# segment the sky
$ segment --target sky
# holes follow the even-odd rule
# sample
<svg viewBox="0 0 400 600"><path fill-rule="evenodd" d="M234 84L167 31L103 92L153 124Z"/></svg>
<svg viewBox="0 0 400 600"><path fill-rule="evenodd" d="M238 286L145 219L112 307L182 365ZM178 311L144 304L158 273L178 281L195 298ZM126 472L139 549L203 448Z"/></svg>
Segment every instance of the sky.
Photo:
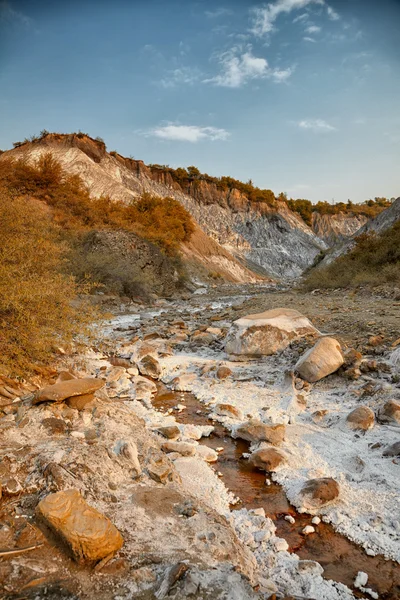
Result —
<svg viewBox="0 0 400 600"><path fill-rule="evenodd" d="M104 139L108 149L150 163L167 164L173 167L194 165L212 176L227 175L296 198L334 202L351 200L357 203L377 196L400 197L400 0L275 0L268 2L237 0L0 0L0 149L10 149L12 143L46 130L67 133L79 130Z"/></svg>

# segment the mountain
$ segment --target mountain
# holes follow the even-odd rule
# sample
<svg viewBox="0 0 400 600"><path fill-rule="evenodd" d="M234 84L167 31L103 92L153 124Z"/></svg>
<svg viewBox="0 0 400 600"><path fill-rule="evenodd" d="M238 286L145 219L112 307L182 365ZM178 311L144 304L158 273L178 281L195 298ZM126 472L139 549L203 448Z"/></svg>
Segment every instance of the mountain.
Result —
<svg viewBox="0 0 400 600"><path fill-rule="evenodd" d="M351 214L321 215L313 213L312 226L307 225L298 213L290 210L286 202L277 200L272 204L250 201L244 193L235 188L221 189L214 183L199 178L181 186L167 170L156 166L146 166L143 161L125 157L115 152L107 152L104 142L84 134L46 134L41 137L25 143L17 144L15 148L2 154L0 160L8 157L23 158L31 162L50 151L68 173L79 175L95 197L106 195L115 200L130 202L146 192L161 197L169 196L178 200L191 214L197 223L196 230L191 239L182 249L184 257L232 281L255 281L261 277L293 279L299 276L310 266L321 251L325 251L338 240L343 240L365 224L366 217Z"/></svg>

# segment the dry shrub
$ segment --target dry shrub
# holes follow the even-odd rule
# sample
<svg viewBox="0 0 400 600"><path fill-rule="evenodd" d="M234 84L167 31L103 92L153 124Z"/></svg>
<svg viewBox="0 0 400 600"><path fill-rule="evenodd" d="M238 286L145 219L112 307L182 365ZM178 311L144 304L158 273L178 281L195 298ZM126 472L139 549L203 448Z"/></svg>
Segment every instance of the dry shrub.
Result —
<svg viewBox="0 0 400 600"><path fill-rule="evenodd" d="M379 235L373 233L363 234L356 239L356 244L350 252L340 257L327 267L313 269L305 280L306 289L324 288L355 287L366 284L371 285L391 284L400 285L400 221Z"/></svg>
<svg viewBox="0 0 400 600"><path fill-rule="evenodd" d="M48 212L37 202L28 201L24 198L14 197L0 189L0 322L1 326L0 345L0 353L2 360L2 369L9 374L18 375L31 368L35 362L45 363L50 360L56 347L71 342L75 334L85 332L85 327L92 315L80 308L74 308L73 302L83 290L76 283L73 277L61 273L65 248L58 240L58 232L49 219Z"/></svg>

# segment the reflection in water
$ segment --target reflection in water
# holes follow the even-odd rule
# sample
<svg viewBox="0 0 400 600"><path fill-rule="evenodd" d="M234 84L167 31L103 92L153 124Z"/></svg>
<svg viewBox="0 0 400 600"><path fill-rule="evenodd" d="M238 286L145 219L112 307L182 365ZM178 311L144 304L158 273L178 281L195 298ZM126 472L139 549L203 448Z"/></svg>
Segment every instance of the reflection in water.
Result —
<svg viewBox="0 0 400 600"><path fill-rule="evenodd" d="M297 513L295 508L289 504L282 487L271 481L270 485L266 484L266 474L251 467L246 459L242 459L242 454L248 451L249 444L242 440L233 440L221 424L212 421L215 429L210 438L202 438L201 443L213 448L223 447L224 451L219 456L216 469L222 473L224 484L242 501L231 508L264 508L266 515L273 520L277 529L277 535L286 539L291 550L295 552L303 559L318 561L324 567L324 577L343 583L351 588L358 571L364 571L369 575L368 586L377 591L381 600L400 600L400 566L395 562L385 560L382 556L371 557L366 555L364 550L336 532L330 525L322 523L316 527L316 533L306 536L301 533L305 526L311 524L312 516ZM205 407L191 393L171 392L163 384L158 383L159 393L152 403L156 409L164 411L174 407L179 403L187 406L183 412L173 412L177 422L205 425L210 424ZM295 523L291 524L283 518L290 513L295 519ZM356 591L355 595L365 597Z"/></svg>

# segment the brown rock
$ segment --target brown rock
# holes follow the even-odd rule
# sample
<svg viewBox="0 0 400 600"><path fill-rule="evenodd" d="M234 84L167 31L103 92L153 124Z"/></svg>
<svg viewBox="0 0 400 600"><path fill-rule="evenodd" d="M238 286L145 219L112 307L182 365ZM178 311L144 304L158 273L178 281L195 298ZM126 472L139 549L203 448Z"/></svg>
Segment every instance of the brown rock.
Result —
<svg viewBox="0 0 400 600"><path fill-rule="evenodd" d="M344 358L344 366L347 368L359 368L361 364L362 358L362 354L353 348L349 348L345 350L343 354Z"/></svg>
<svg viewBox="0 0 400 600"><path fill-rule="evenodd" d="M356 380L360 378L361 374L361 370L358 368L353 367L347 369L343 372L343 376L350 380Z"/></svg>
<svg viewBox="0 0 400 600"><path fill-rule="evenodd" d="M253 466L259 469L269 472L275 471L278 466L285 462L285 458L283 454L274 448L261 448L250 455L249 461Z"/></svg>
<svg viewBox="0 0 400 600"><path fill-rule="evenodd" d="M77 489L70 489L49 495L40 502L37 507L37 513L45 522L69 547L75 560L80 562L87 561L97 561L118 551L123 544L123 537L109 519L87 504Z"/></svg>
<svg viewBox="0 0 400 600"><path fill-rule="evenodd" d="M183 456L193 456L196 452L196 445L186 442L181 442L169 441L162 444L161 448L164 452L169 453L176 452Z"/></svg>
<svg viewBox="0 0 400 600"><path fill-rule="evenodd" d="M137 364L137 366L141 375L145 375L150 377L154 379L158 379L162 372L161 366L156 358L150 355L145 355Z"/></svg>
<svg viewBox="0 0 400 600"><path fill-rule="evenodd" d="M149 475L154 481L165 484L169 481L172 481L174 478L174 473L172 464L168 458L164 457L159 457L151 459L147 466L147 468Z"/></svg>
<svg viewBox="0 0 400 600"><path fill-rule="evenodd" d="M242 419L243 417L242 413L239 409L232 405L227 403L221 403L217 405L216 406L214 410L215 410L216 414L223 416L233 417L235 418Z"/></svg>
<svg viewBox="0 0 400 600"><path fill-rule="evenodd" d="M316 382L332 373L336 371L343 365L344 360L339 342L333 338L325 337L317 342L315 346L305 353L299 360L295 366L295 370L302 378L311 383Z"/></svg>
<svg viewBox="0 0 400 600"><path fill-rule="evenodd" d="M57 378L56 383L59 383L64 381L68 381L76 378L71 372L67 371L63 370L65 371L60 371Z"/></svg>
<svg viewBox="0 0 400 600"><path fill-rule="evenodd" d="M390 400L383 405L378 411L377 417L379 422L384 424L388 424L396 426L400 426L400 403L394 400Z"/></svg>
<svg viewBox="0 0 400 600"><path fill-rule="evenodd" d="M173 426L166 426L158 428L157 431L159 433L166 438L172 440L177 439L180 435L181 433L179 427L175 425L171 425Z"/></svg>
<svg viewBox="0 0 400 600"><path fill-rule="evenodd" d="M66 403L70 408L75 409L80 411L86 408L92 408L94 402L94 398L95 398L94 394L82 394L84 395L75 396L66 399Z"/></svg>
<svg viewBox="0 0 400 600"><path fill-rule="evenodd" d="M349 413L346 420L347 424L351 429L356 430L361 430L366 431L370 429L374 426L375 420L375 416L373 411L369 408L365 406L359 406L353 410Z"/></svg>
<svg viewBox="0 0 400 600"><path fill-rule="evenodd" d="M227 367L222 366L217 369L216 376L218 379L223 380L230 376L232 373L231 369L230 369Z"/></svg>
<svg viewBox="0 0 400 600"><path fill-rule="evenodd" d="M381 345L385 339L383 335L374 335L376 336L371 336L368 340L368 342L369 346L376 347Z"/></svg>
<svg viewBox="0 0 400 600"><path fill-rule="evenodd" d="M340 490L337 482L331 478L320 478L316 479L311 479L304 484L300 492L303 504L306 509L317 509L335 500L339 495Z"/></svg>
<svg viewBox="0 0 400 600"><path fill-rule="evenodd" d="M93 378L84 378L82 379L73 379L50 385L38 391L35 395L33 402L35 404L45 401L61 402L69 397L92 393L104 386L105 384L104 380Z"/></svg>
<svg viewBox="0 0 400 600"><path fill-rule="evenodd" d="M252 442L256 442L265 441L273 445L278 445L284 440L285 430L285 425L281 424L273 425L268 425L256 420L252 420L240 426L236 431L236 437Z"/></svg>
<svg viewBox="0 0 400 600"><path fill-rule="evenodd" d="M64 420L59 418L53 417L42 419L41 424L49 433L54 434L62 434L66 432L67 426Z"/></svg>

